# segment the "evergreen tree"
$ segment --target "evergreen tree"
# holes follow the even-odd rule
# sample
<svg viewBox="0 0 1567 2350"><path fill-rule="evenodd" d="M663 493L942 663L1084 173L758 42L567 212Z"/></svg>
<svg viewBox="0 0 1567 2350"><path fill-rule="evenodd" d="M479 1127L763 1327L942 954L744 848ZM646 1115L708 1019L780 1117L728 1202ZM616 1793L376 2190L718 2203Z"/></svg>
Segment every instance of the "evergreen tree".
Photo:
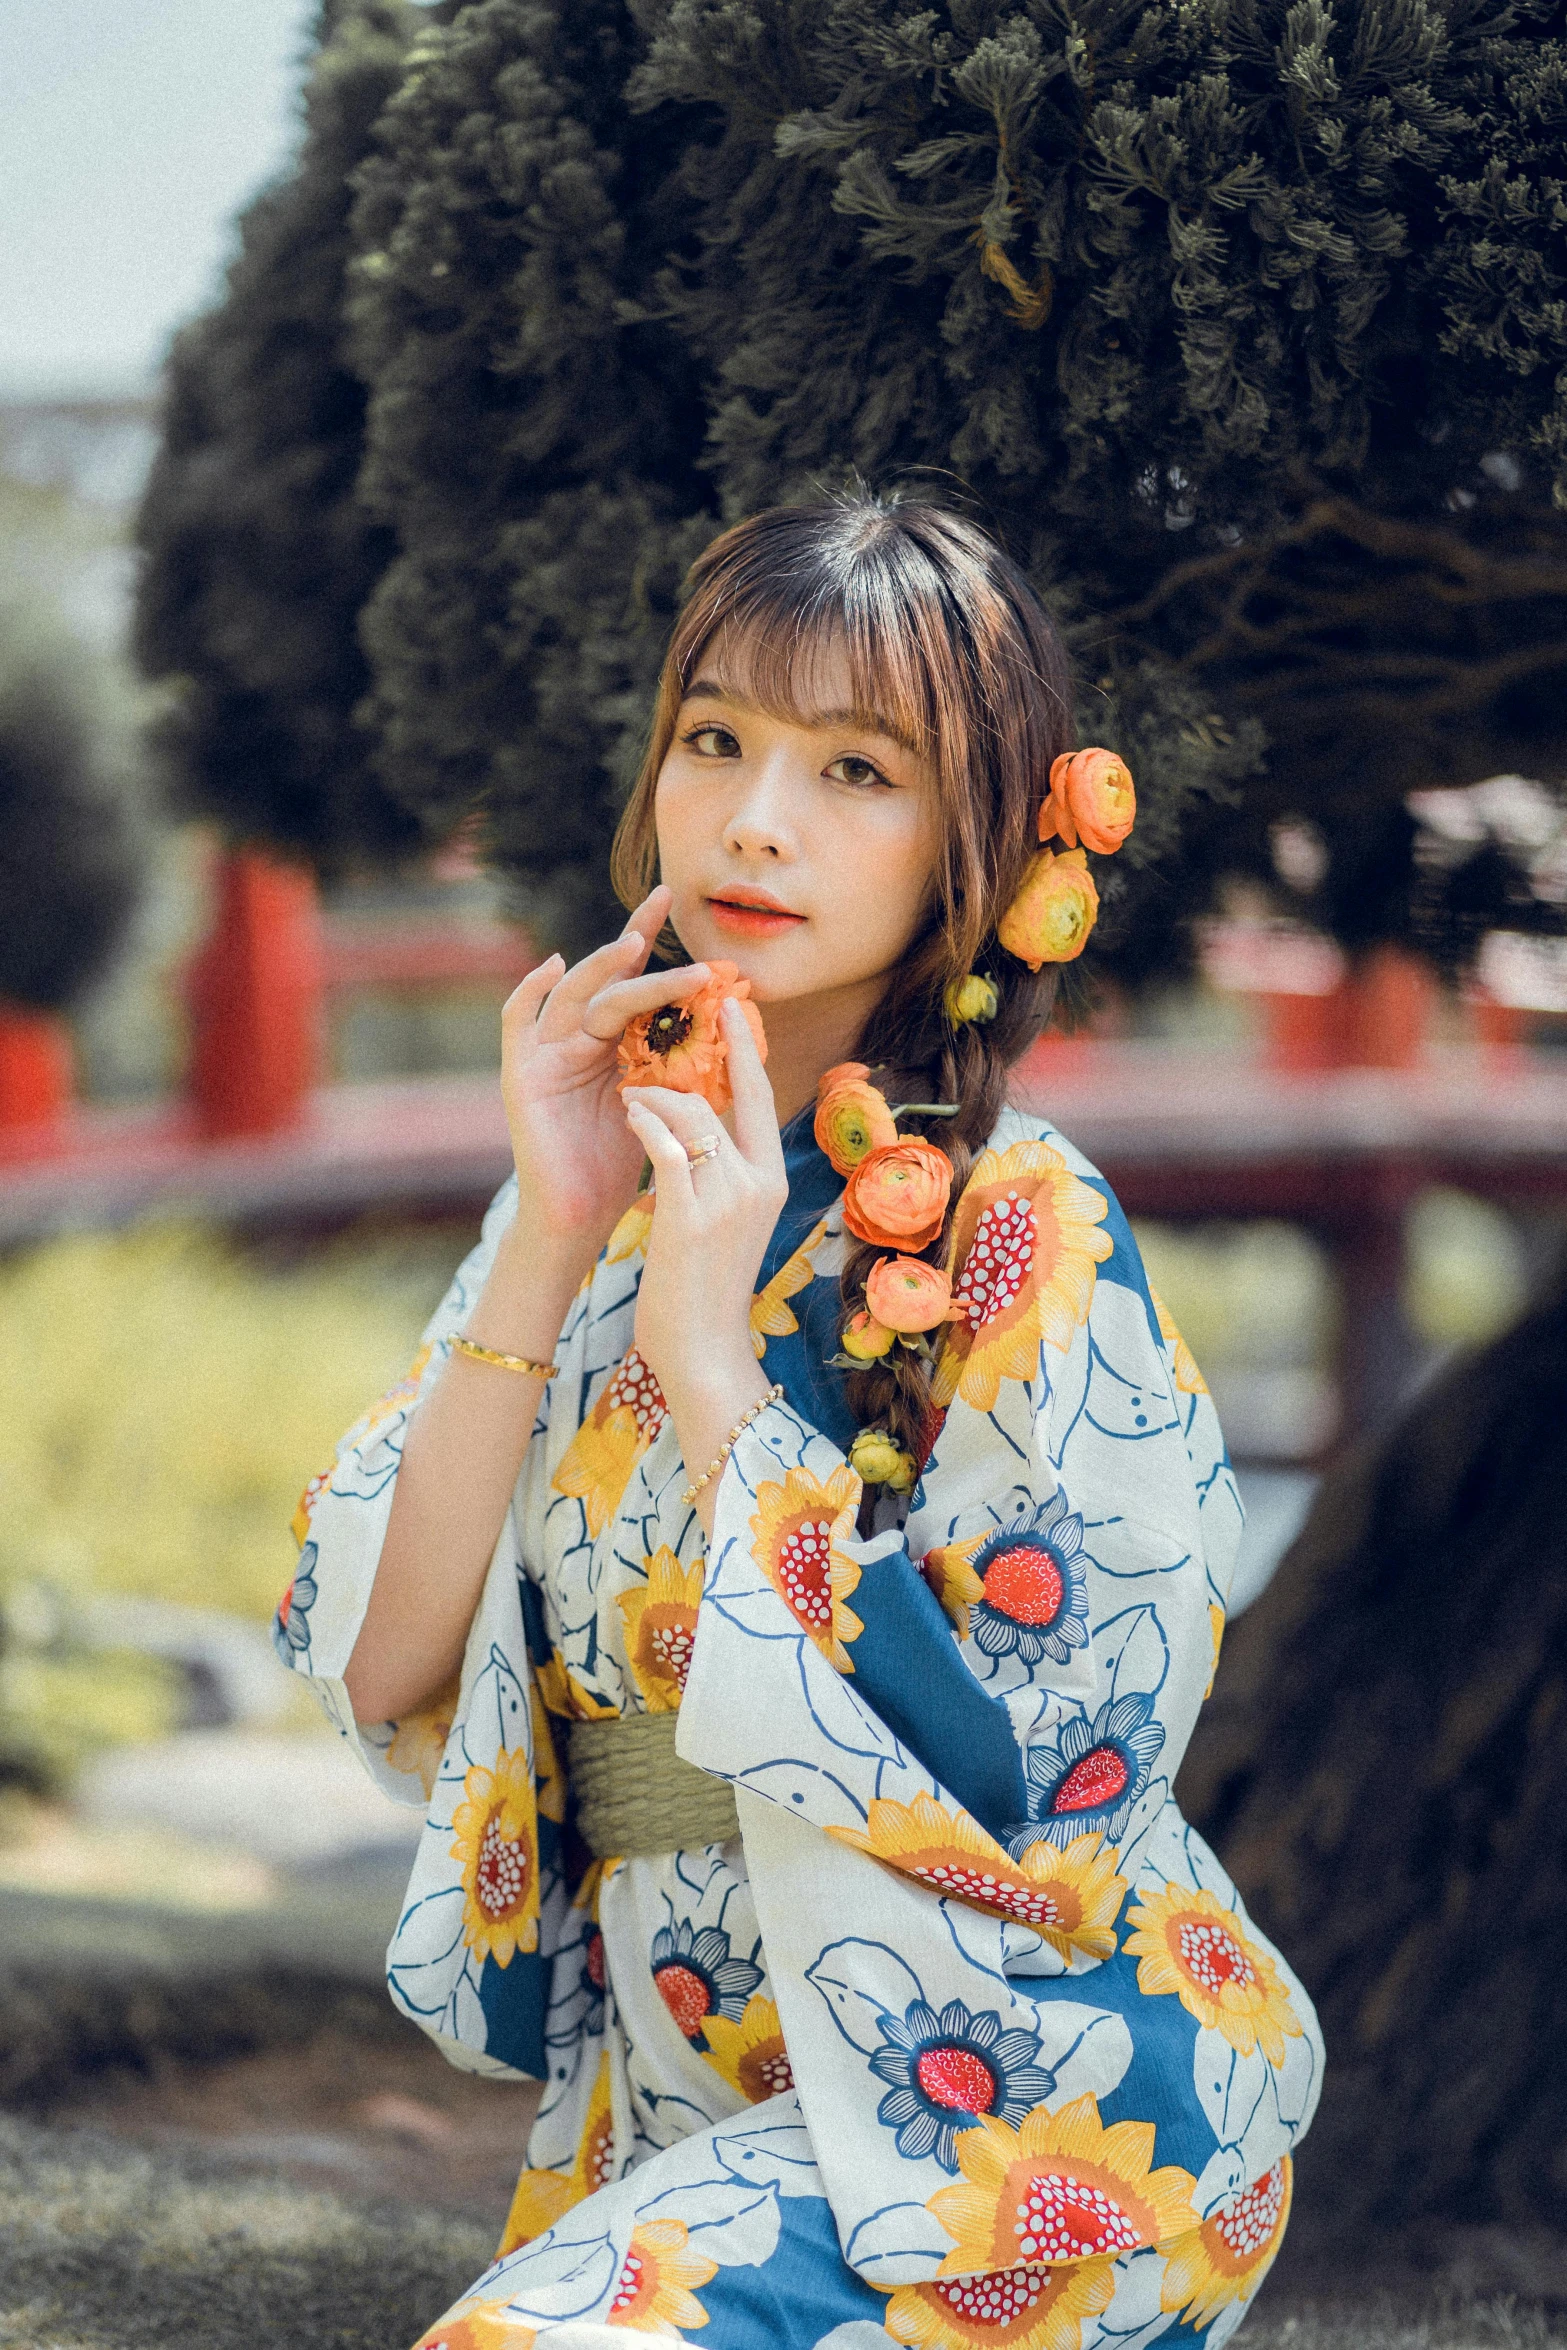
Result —
<svg viewBox="0 0 1567 2350"><path fill-rule="evenodd" d="M480 0L423 42L381 128L382 154L362 172L352 304L359 362L373 387L364 497L401 543L365 614L386 772L395 789L441 823L480 807L491 854L513 874L538 931L580 948L613 921L606 856L618 803L633 772L660 651L683 571L712 527L694 467L706 418L684 355L661 323L626 314L681 226L668 192L683 116L652 129L632 120L621 95L638 43L620 0Z"/></svg>
<svg viewBox="0 0 1567 2350"><path fill-rule="evenodd" d="M364 388L343 357L343 278L348 256L349 182L421 20L407 0L328 0L304 96L304 142L295 168L248 208L223 302L177 337L168 368L163 440L138 521L143 564L136 617L136 654L149 676L179 681L180 694L161 736L177 799L187 812L216 817L230 837L310 859L325 873L410 853L423 835L418 817L383 788L354 715L369 678L357 634L359 613L394 548L391 529L368 519L354 497L363 444Z"/></svg>
<svg viewBox="0 0 1567 2350"><path fill-rule="evenodd" d="M42 1012L67 1009L106 966L122 938L139 896L143 847L130 796L105 756L105 728L83 679L79 649L18 609L0 610L0 840L0 1002Z"/></svg>
<svg viewBox="0 0 1567 2350"><path fill-rule="evenodd" d="M1455 901L1416 870L1405 792L1545 756L1567 657L1567 562L1549 498L1567 468L1567 247L1559 173L1567 62L1556 10L1519 0L1200 0L1153 10L1126 0L964 0L906 15L882 0L797 0L789 8L673 0L479 0L425 48L366 177L356 347L373 384L369 484L404 545L368 620L389 777L408 799L441 811L481 799L501 858L535 877L576 857L596 871L671 586L690 551L720 520L857 469L877 483L933 472L998 525L1068 625L1083 662L1085 734L1124 748L1140 774L1143 821L1113 876L1100 951L1136 972L1177 953L1179 924L1231 869L1270 878L1277 820L1315 818L1333 860L1315 908L1352 942L1408 936L1451 963L1528 885L1499 846Z"/></svg>

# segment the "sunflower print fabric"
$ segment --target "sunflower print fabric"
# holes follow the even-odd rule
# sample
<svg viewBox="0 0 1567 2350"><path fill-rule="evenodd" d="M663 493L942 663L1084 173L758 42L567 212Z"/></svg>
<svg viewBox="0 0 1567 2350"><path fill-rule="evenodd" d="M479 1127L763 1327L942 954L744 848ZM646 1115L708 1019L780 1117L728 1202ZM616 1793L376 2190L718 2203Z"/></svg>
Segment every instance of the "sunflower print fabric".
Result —
<svg viewBox="0 0 1567 2350"><path fill-rule="evenodd" d="M1172 1800L1174 1776L1211 1676L1241 1521L1211 1400L1103 1179L1046 1123L1008 1110L957 1207L951 1269L957 1305L934 1373L940 1430L914 1491L865 1538L837 1345L842 1186L802 1114L784 1134L791 1190L758 1279L752 1338L783 1394L744 1431L720 1483L712 1545L680 1497L688 1477L658 1385L632 1344L649 1205L630 1211L576 1301L469 1639L460 1682L407 1722L356 1728L341 1681L375 1572L409 1417L440 1372L516 1203L508 1186L430 1328L420 1366L358 1425L300 1503L301 1562L277 1640L381 1783L427 1820L387 1964L391 1997L463 2067L545 2083L528 2156L496 2263L422 2338L422 2350L522 2350L571 2319L719 2350L1139 2350L1158 2341L1221 2343L1242 2319L1283 2238L1294 2149L1316 2106L1323 2052L1309 2001ZM570 1824L566 1723L672 1712L681 1756L732 1783L742 1836L722 1847L583 1864Z"/></svg>

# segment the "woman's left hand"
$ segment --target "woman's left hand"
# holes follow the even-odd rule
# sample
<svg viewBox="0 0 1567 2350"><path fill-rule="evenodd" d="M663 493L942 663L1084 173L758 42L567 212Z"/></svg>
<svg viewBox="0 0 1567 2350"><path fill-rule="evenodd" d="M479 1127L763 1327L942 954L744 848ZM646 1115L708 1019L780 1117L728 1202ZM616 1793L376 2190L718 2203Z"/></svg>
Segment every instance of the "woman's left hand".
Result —
<svg viewBox="0 0 1567 2350"><path fill-rule="evenodd" d="M734 1103L732 1139L703 1097L655 1087L626 1089L627 1119L654 1167L655 1208L636 1308L635 1344L658 1382L674 1418L687 1468L693 1479L707 1467L743 1411L769 1391L750 1338L750 1312L760 1266L789 1189L773 1096L748 1025L735 1003L721 1007ZM686 1146L711 1135L717 1151L693 1164ZM713 1488L708 1487L697 1504L709 1529Z"/></svg>

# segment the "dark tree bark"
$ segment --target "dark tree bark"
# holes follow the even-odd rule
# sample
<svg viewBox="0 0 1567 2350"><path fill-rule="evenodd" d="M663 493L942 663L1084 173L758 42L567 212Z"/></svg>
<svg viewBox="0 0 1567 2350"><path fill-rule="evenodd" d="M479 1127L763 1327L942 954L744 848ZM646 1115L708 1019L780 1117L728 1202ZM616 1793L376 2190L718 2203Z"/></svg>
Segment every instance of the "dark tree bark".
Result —
<svg viewBox="0 0 1567 2350"><path fill-rule="evenodd" d="M1328 1477L1308 1524L1261 1601L1236 1625L1180 1780L1182 1802L1221 1852L1266 1931L1275 1932L1320 2008L1329 2059L1321 2113L1301 2152L1296 2226L1305 2250L1371 2251L1386 2230L1485 2225L1567 2227L1567 1531L1567 1286L1500 1340L1447 1370L1384 1443Z"/></svg>

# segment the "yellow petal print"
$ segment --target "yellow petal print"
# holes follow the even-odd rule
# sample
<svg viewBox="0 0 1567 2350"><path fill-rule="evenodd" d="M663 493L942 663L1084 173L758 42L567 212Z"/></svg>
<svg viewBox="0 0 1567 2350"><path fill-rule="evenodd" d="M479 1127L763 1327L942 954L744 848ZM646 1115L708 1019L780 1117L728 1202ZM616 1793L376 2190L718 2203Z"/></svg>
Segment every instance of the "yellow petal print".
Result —
<svg viewBox="0 0 1567 2350"><path fill-rule="evenodd" d="M676 2218L641 2223L631 2237L605 2323L672 2337L706 2324L709 2315L690 2288L706 2283L717 2271L717 2262L689 2247L687 2225Z"/></svg>
<svg viewBox="0 0 1567 2350"><path fill-rule="evenodd" d="M1030 1380L1036 1376L1041 1342L1064 1352L1089 1312L1099 1264L1113 1253L1113 1238L1101 1228L1109 1212L1106 1197L1071 1173L1061 1153L1044 1142L1021 1142L1002 1152L987 1149L977 1161L954 1214L948 1262L955 1305L963 1310L950 1322L931 1391L935 1405L946 1406L956 1397L980 1411L992 1410L1004 1379Z"/></svg>
<svg viewBox="0 0 1567 2350"><path fill-rule="evenodd" d="M459 1677L455 1672L419 1711L399 1718L394 1726L394 1734L384 1756L391 1769L418 1777L427 1802L433 1793L435 1781L455 1717L460 1691Z"/></svg>
<svg viewBox="0 0 1567 2350"><path fill-rule="evenodd" d="M413 2350L532 2350L537 2330L521 2319L507 2314L507 2304L501 2299L470 2299L459 2304L416 2342Z"/></svg>
<svg viewBox="0 0 1567 2350"><path fill-rule="evenodd" d="M1020 2266L900 2288L892 2294L884 2321L886 2333L912 2350L1080 2350L1083 2323L1102 2314L1115 2294L1115 2261L1103 2257L1050 2268Z"/></svg>
<svg viewBox="0 0 1567 2350"><path fill-rule="evenodd" d="M702 2032L707 2042L706 2061L749 2103L756 2104L793 2088L793 2076L776 2006L762 1995L751 1996L738 2023L720 2013L710 2013L702 2019Z"/></svg>
<svg viewBox="0 0 1567 2350"><path fill-rule="evenodd" d="M1197 2224L1191 2200L1196 2181L1178 2166L1152 2169L1155 2124L1127 2120L1104 2128L1091 2093L1052 2113L1041 2103L1016 2127L986 2114L954 2141L963 2182L940 2188L926 2206L955 2244L937 2275L960 2276L1014 2265L1049 2266L1087 2259L1116 2258L1144 2246L1166 2246Z"/></svg>
<svg viewBox="0 0 1567 2350"><path fill-rule="evenodd" d="M1161 1893L1146 1890L1128 1911L1126 1950L1138 1957L1138 1987L1145 1996L1174 1994L1203 2027L1216 2030L1244 2057L1260 2046L1269 2064L1278 2069L1284 2063L1286 2039L1304 2034L1272 1957L1246 1933L1238 1916L1205 1888L1189 1889L1171 1881Z"/></svg>
<svg viewBox="0 0 1567 2350"><path fill-rule="evenodd" d="M1205 1394L1209 1392L1207 1383L1165 1302L1150 1283L1149 1294L1152 1301L1161 1335L1173 1353L1173 1374L1178 1391L1191 1394Z"/></svg>
<svg viewBox="0 0 1567 2350"><path fill-rule="evenodd" d="M1011 1917L1033 1927L1069 1964L1074 1953L1098 1960L1114 1955L1114 1923L1128 1881L1115 1872L1113 1847L1100 1850L1100 1839L1092 1833L1073 1840L1063 1852L1042 1843L1015 1860L968 1814L922 1794L909 1806L886 1798L871 1801L865 1832L828 1825L827 1834L921 1881L939 1894L961 1900L990 1914Z"/></svg>
<svg viewBox="0 0 1567 2350"><path fill-rule="evenodd" d="M454 1814L452 1856L460 1862L464 1895L463 1940L479 1959L493 1958L499 1967L508 1967L515 1952L537 1949L539 1900L536 1805L532 1766L524 1749L501 1750L493 1770L476 1765L465 1774L464 1799Z"/></svg>
<svg viewBox="0 0 1567 2350"><path fill-rule="evenodd" d="M847 1647L864 1629L860 1617L845 1603L860 1582L861 1568L841 1545L853 1537L862 1487L860 1478L846 1465L839 1465L824 1484L803 1467L790 1468L783 1484L764 1482L756 1488L758 1508L750 1522L754 1557L797 1623L841 1673L854 1671Z"/></svg>
<svg viewBox="0 0 1567 2350"><path fill-rule="evenodd" d="M609 1263L624 1261L636 1253L645 1251L653 1217L653 1196L648 1192L639 1196L616 1224L605 1250L605 1261Z"/></svg>
<svg viewBox="0 0 1567 2350"><path fill-rule="evenodd" d="M547 2230L568 2210L613 2180L616 2168L609 2052L603 2049L572 2171L523 2168L495 2257L500 2259Z"/></svg>
<svg viewBox="0 0 1567 2350"><path fill-rule="evenodd" d="M798 1329L798 1320L785 1301L801 1292L815 1277L812 1259L826 1234L827 1225L824 1217L768 1283L753 1298L749 1316L754 1351L759 1358L764 1354L767 1338L791 1334Z"/></svg>
<svg viewBox="0 0 1567 2350"><path fill-rule="evenodd" d="M618 1606L623 1619L627 1661L649 1712L678 1711L693 1653L705 1574L705 1560L699 1555L687 1569L668 1546L644 1560L647 1581L618 1595Z"/></svg>
<svg viewBox="0 0 1567 2350"><path fill-rule="evenodd" d="M1177 2239L1168 2252L1161 2290L1161 2307L1166 2311L1180 2310L1193 2330L1206 2329L1225 2307L1249 2300L1266 2275L1282 2243L1292 2200L1292 2161L1287 2154L1222 2211L1210 2215L1198 2229Z"/></svg>

